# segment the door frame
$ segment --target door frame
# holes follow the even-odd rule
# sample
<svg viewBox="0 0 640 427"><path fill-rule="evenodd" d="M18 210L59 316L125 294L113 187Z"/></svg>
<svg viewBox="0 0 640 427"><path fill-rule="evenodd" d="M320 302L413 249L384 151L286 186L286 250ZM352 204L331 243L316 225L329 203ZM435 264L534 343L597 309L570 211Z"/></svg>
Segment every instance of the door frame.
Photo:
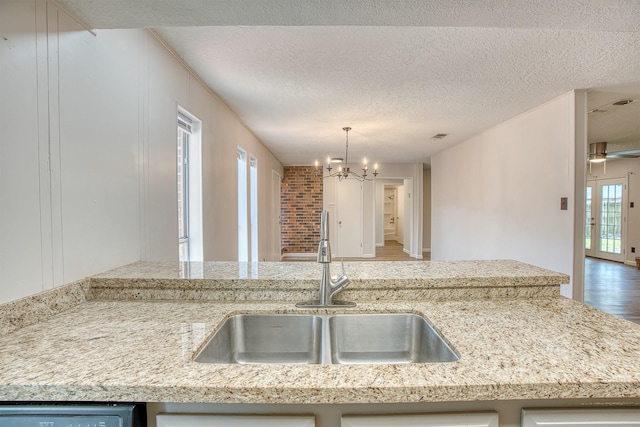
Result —
<svg viewBox="0 0 640 427"><path fill-rule="evenodd" d="M626 255L628 212L628 176L623 177L618 177L597 179L587 180L587 186L591 185L594 190L592 190L592 215L595 219L595 226L592 235L592 243L594 255L589 255L597 258L617 262L626 263ZM601 194L602 185L609 185L619 183L623 185L622 194L621 208L622 219L620 235L621 254L614 254L607 252L599 251L600 243ZM585 205L585 213L586 211L586 203Z"/></svg>
<svg viewBox="0 0 640 427"><path fill-rule="evenodd" d="M403 216L403 228L409 227L408 232L409 239L403 243L403 251L413 258L418 259L422 259L422 248L418 249L412 237L414 234L415 224L414 214L416 207L416 197L414 193L415 183L414 177L410 176L386 176L378 179L382 187L382 201L378 200L381 196L376 189L378 182L374 182L374 198L373 209L374 225L373 230L374 242L376 234L376 218L379 207L381 209L383 242L384 240L384 185L391 185L400 187L413 194L409 199L409 209L404 209ZM379 246L374 243L374 250ZM402 183L398 182L386 182L389 181L402 181ZM420 256L415 256L417 254Z"/></svg>
<svg viewBox="0 0 640 427"><path fill-rule="evenodd" d="M585 213L584 232L583 245L585 253L585 256L591 257L595 257L596 238L595 221L596 221L595 214L595 206L596 202L595 198L597 190L597 180L589 180L586 182L585 193ZM590 218L587 214L586 207L586 189L591 188L591 207ZM591 236L590 249L586 249L586 223L588 219L591 229Z"/></svg>

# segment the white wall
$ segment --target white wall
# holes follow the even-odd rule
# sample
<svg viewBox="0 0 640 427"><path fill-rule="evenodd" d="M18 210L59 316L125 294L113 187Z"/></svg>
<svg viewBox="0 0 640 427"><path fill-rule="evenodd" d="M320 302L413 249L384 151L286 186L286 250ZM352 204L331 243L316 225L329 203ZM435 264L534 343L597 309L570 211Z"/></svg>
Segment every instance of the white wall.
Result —
<svg viewBox="0 0 640 427"><path fill-rule="evenodd" d="M432 162L432 260L471 259L515 259L572 275L574 259L575 169L576 155L575 140L575 92L570 92L534 109L494 127L433 157ZM569 197L569 210L560 210L560 197ZM565 286L562 291L564 295L571 296L571 287Z"/></svg>
<svg viewBox="0 0 640 427"><path fill-rule="evenodd" d="M282 166L225 105L150 33L144 30L100 30L95 37L48 1L2 0L0 10L0 236L0 304L138 260L177 260L176 143L176 116L178 104L202 120L204 248L204 260L233 260L237 258L236 148L238 144L258 159L259 173L260 258L270 258L273 246L270 184L271 168L282 173Z"/></svg>

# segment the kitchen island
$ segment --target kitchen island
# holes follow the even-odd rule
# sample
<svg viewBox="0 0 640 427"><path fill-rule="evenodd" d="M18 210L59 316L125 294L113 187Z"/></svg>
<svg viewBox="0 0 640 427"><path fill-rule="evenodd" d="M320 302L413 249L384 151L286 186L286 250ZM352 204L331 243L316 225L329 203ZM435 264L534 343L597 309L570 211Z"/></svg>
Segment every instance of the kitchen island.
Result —
<svg viewBox="0 0 640 427"><path fill-rule="evenodd" d="M136 263L68 286L78 300L57 314L6 329L0 338L0 401L130 401L175 404L191 403L267 405L291 405L307 412L314 412L305 405L378 405L378 411L388 405L409 404L408 411L444 410L457 402L484 410L496 410L500 402L547 403L563 400L565 405L606 404L640 405L640 327L559 295L559 285L569 282L567 276L514 261L463 261L455 262L360 262L344 263L353 283L337 297L355 301L358 306L330 311L342 313L414 313L426 317L460 354L460 361L445 363L371 365L236 365L193 362L193 355L226 318L237 313L306 313L328 311L295 308L295 302L314 298L320 269L316 263L202 263L186 265L175 263ZM11 304L4 306L5 314L16 307ZM340 265L331 265L335 273Z"/></svg>

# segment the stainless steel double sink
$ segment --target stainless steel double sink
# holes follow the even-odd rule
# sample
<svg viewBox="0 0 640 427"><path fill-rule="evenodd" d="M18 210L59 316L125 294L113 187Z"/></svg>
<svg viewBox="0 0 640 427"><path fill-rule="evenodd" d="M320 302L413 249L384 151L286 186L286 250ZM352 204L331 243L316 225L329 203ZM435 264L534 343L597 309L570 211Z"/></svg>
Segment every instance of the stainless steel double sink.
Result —
<svg viewBox="0 0 640 427"><path fill-rule="evenodd" d="M459 361L459 354L432 326L425 318L415 314L401 313L386 313L382 314L241 314L228 317L194 359L198 362L232 364L379 364L449 362Z"/></svg>

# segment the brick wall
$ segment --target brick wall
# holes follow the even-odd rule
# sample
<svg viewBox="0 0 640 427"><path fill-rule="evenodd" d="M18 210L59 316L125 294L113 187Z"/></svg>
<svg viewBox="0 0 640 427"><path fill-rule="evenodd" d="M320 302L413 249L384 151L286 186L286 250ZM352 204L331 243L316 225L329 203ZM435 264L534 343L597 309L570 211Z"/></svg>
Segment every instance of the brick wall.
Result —
<svg viewBox="0 0 640 427"><path fill-rule="evenodd" d="M320 217L323 205L323 177L315 177L313 166L285 166L281 192L282 198L282 208L281 213L282 223L281 227L282 235L282 246L283 254L290 253L316 253L319 239Z"/></svg>

